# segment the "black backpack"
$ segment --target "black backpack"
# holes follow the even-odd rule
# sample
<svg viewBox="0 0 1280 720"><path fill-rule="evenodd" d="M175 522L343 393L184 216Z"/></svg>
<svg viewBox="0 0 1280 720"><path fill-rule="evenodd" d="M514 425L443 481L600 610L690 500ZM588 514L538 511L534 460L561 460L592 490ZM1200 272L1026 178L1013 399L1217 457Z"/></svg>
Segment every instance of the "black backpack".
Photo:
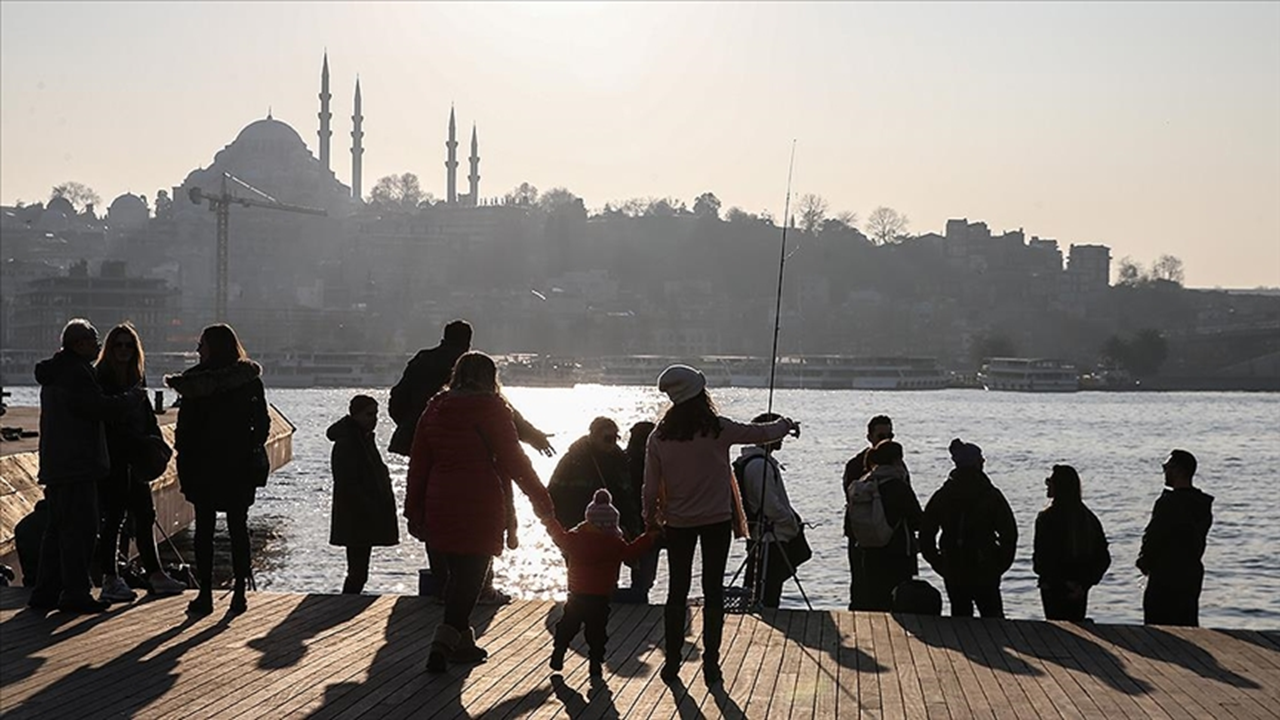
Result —
<svg viewBox="0 0 1280 720"><path fill-rule="evenodd" d="M744 481L746 468L750 462L757 459L762 460L766 459L764 455L752 454L754 455L740 456L732 462L732 468L735 480L738 485L739 494L743 501L744 512L747 512L747 517L748 521L757 521L763 508L758 508L754 515L747 511L749 505L747 496L747 492Z"/></svg>

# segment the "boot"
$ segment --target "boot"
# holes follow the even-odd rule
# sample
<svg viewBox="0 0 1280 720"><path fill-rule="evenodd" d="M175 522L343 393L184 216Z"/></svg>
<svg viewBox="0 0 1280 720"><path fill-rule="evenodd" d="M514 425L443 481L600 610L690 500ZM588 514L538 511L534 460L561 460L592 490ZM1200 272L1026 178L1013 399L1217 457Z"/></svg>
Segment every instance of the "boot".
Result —
<svg viewBox="0 0 1280 720"><path fill-rule="evenodd" d="M449 657L458 645L461 639L460 633L454 628L448 625L442 624L436 628L431 644L426 664L427 671L433 673L442 673L447 671Z"/></svg>
<svg viewBox="0 0 1280 720"><path fill-rule="evenodd" d="M448 657L450 662L461 664L472 664L483 663L487 660L488 654L486 650L476 645L474 628L468 627L466 631L459 633L459 640L457 646Z"/></svg>
<svg viewBox="0 0 1280 720"><path fill-rule="evenodd" d="M230 604L230 612L237 615L247 611L246 582L243 578L237 578L235 582L233 593L233 597Z"/></svg>

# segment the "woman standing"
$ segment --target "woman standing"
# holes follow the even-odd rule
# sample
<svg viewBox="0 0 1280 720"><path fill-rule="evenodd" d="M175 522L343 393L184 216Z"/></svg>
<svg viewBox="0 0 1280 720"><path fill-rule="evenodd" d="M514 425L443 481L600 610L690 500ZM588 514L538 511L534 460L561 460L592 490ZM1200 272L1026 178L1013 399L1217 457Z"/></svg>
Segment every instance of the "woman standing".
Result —
<svg viewBox="0 0 1280 720"><path fill-rule="evenodd" d="M650 527L663 527L666 536L669 570L669 590L664 612L665 660L661 675L665 682L677 679L683 646L686 607L692 580L692 560L697 543L702 545L702 582L704 597L703 675L708 686L722 681L719 656L723 627L723 581L732 536L747 537L746 519L728 458L731 444L763 444L784 438L788 434L799 436L799 424L785 417L768 423L743 424L720 416L706 389L703 373L686 365L671 365L658 378L658 389L667 394L673 405L664 414L647 442L643 495L646 521Z"/></svg>
<svg viewBox="0 0 1280 720"><path fill-rule="evenodd" d="M411 534L425 541L446 567L443 621L435 630L426 665L428 672L444 672L450 663L484 662L488 652L476 645L470 617L482 589L493 558L502 553L509 480L513 480L530 499L539 520L554 516L551 499L520 445L510 407L500 393L495 363L487 354L470 351L458 358L447 390L433 397L418 420L411 449L405 512Z"/></svg>
<svg viewBox="0 0 1280 720"><path fill-rule="evenodd" d="M102 523L97 548L99 565L103 574L101 599L110 602L128 602L136 599L136 593L119 577L116 552L121 528L127 511L133 525L135 540L151 592L158 595L175 595L186 589L185 584L171 578L162 570L154 537L155 509L149 482L132 473L130 462L145 436L161 434L151 406L142 395L141 401L121 424L106 424L106 436L111 468L109 475L99 482L99 503L102 514ZM96 379L106 395L117 395L145 385L145 356L139 335L130 322L114 326L108 333L95 366Z"/></svg>
<svg viewBox="0 0 1280 720"><path fill-rule="evenodd" d="M1084 621L1086 615L1089 589L1100 582L1111 561L1106 536L1100 521L1083 503L1079 475L1071 465L1055 465L1046 481L1046 492L1052 503L1038 514L1035 526L1033 568L1037 574L1046 620Z"/></svg>
<svg viewBox="0 0 1280 720"><path fill-rule="evenodd" d="M264 485L268 469L265 450L270 424L260 366L249 359L234 330L226 324L214 324L203 329L197 348L201 362L179 375L167 376L164 382L182 396L175 433L179 481L184 497L194 505L196 514L195 538L199 593L188 605L189 614L204 615L212 612L213 537L217 511L225 512L230 536L235 580L230 612L238 614L247 610L246 585L251 572L247 513L255 498L256 488Z"/></svg>
<svg viewBox="0 0 1280 720"><path fill-rule="evenodd" d="M329 427L326 437L334 443L331 455L331 467L334 485L329 544L346 547L347 573L342 592L346 594L359 594L367 582L372 546L396 546L399 541L395 502L389 472L376 446L374 433L378 420L378 405L375 399L366 395L356 395L350 400L348 414Z"/></svg>

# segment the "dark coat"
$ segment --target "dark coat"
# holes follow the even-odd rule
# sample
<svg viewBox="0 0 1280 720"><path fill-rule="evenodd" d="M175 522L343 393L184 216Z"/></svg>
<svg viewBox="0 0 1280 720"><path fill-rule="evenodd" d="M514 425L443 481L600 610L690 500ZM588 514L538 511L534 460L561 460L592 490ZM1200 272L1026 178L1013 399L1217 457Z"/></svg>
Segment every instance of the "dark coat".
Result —
<svg viewBox="0 0 1280 720"><path fill-rule="evenodd" d="M892 591L900 583L917 575L919 571L917 556L918 550L916 534L921 525L923 513L919 502L904 473L893 466L881 466L872 471L871 478L880 479L879 489L887 523L895 530L886 546L870 548L856 547L853 555L856 565L853 576L853 598L855 609L871 609L887 611L891 606Z"/></svg>
<svg viewBox="0 0 1280 720"><path fill-rule="evenodd" d="M631 476L625 451L617 447L601 454L592 447L589 436L584 436L573 443L559 461L551 477L547 487L555 508L556 519L564 528L572 528L583 522L587 505L591 503L596 490L602 487L608 489L620 514L620 525L628 538L638 537L644 530L639 506L633 503L636 494L631 487Z"/></svg>
<svg viewBox="0 0 1280 720"><path fill-rule="evenodd" d="M396 504L388 469L377 449L372 432L364 432L349 415L331 425L326 434L332 443L331 466L334 484L329 544L341 546L391 546L399 543Z"/></svg>
<svg viewBox="0 0 1280 720"><path fill-rule="evenodd" d="M37 363L34 376L41 387L41 400L38 483L48 485L101 481L108 475L111 467L104 421L119 422L138 401L138 393L111 396L104 393L97 380L91 362L68 350L61 350L50 358Z"/></svg>
<svg viewBox="0 0 1280 720"><path fill-rule="evenodd" d="M1038 514L1035 526L1033 564L1040 588L1065 589L1066 582L1074 582L1087 589L1099 583L1109 567L1111 560L1106 535L1098 518L1082 503L1062 504L1055 502Z"/></svg>
<svg viewBox="0 0 1280 720"><path fill-rule="evenodd" d="M551 500L519 443L511 409L500 395L449 392L435 395L419 419L408 468L405 514L412 526L425 528L425 540L432 550L446 553L500 556L506 524L505 510L508 480L513 480L531 501L539 518L553 514Z"/></svg>
<svg viewBox="0 0 1280 720"><path fill-rule="evenodd" d="M1149 583L1172 589L1185 588L1198 590L1203 579L1204 569L1202 560L1211 523L1213 497L1193 487L1175 489L1165 489L1154 505L1150 521L1144 531L1137 566L1149 579Z"/></svg>
<svg viewBox="0 0 1280 720"><path fill-rule="evenodd" d="M218 510L251 506L255 498L255 485L250 461L255 450L263 447L269 435L270 423L259 364L249 360L242 360L228 366L218 367L195 366L178 375L167 376L164 382L182 396L175 431L175 447L180 487L186 499L195 505L211 505Z"/></svg>
<svg viewBox="0 0 1280 720"><path fill-rule="evenodd" d="M109 475L99 482L99 486L103 491L111 493L126 493L131 479L130 466L141 444L148 435L162 435L149 400L143 392L119 423L107 423L105 429L111 469ZM96 373L104 392L111 395L119 395L132 389L118 385L100 373ZM145 387L145 378L137 387Z"/></svg>
<svg viewBox="0 0 1280 720"><path fill-rule="evenodd" d="M921 552L932 567L946 579L963 582L987 582L996 580L1007 571L1012 564L1017 547L1017 528L1015 519L1007 500L982 471L976 468L955 468L944 484L928 501L922 518L919 539Z"/></svg>
<svg viewBox="0 0 1280 720"><path fill-rule="evenodd" d="M466 345L442 343L432 348L420 350L407 364L400 379L391 390L388 402L388 413L396 426L388 447L389 451L406 456L410 454L417 422L431 398L435 395L449 382L455 362L469 349Z"/></svg>

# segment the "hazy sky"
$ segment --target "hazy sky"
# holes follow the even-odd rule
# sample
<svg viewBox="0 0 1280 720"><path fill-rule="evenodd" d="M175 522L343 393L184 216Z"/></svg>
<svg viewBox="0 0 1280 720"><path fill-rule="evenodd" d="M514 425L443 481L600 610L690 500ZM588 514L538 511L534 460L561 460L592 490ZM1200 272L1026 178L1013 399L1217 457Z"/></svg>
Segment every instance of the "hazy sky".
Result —
<svg viewBox="0 0 1280 720"><path fill-rule="evenodd" d="M728 206L781 214L791 138L798 139L794 192L815 192L862 217L882 203L908 214L913 232L940 231L948 217L965 217L1070 243L1101 243L1145 263L1167 251L1185 260L1189 286L1280 286L1280 3L892 3L416 4L0 3L0 202L44 200L53 184L74 178L93 186L106 201L125 190L148 195L180 183L270 107L315 150L321 53L328 48L332 79L334 168L349 183L351 89L360 74L365 116L365 192L379 176L412 170L435 196L444 195L444 142L449 103L455 103L461 128L480 125L482 196L497 196L526 180L543 189L565 185L595 207L637 196L693 197L710 189Z"/></svg>

